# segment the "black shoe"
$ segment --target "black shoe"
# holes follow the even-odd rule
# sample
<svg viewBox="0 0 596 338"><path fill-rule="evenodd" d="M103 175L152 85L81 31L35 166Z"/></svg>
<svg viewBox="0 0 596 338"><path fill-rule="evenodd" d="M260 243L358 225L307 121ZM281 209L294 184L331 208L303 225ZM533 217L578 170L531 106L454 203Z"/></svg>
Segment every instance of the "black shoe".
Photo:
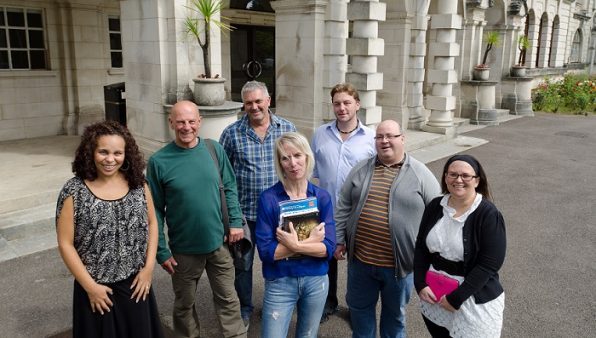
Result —
<svg viewBox="0 0 596 338"><path fill-rule="evenodd" d="M320 323L322 324L328 321L329 319L329 315L325 313L323 313L321 318Z"/></svg>
<svg viewBox="0 0 596 338"><path fill-rule="evenodd" d="M329 316L336 314L339 310L339 306L335 305L337 306L325 306L323 313L324 315Z"/></svg>

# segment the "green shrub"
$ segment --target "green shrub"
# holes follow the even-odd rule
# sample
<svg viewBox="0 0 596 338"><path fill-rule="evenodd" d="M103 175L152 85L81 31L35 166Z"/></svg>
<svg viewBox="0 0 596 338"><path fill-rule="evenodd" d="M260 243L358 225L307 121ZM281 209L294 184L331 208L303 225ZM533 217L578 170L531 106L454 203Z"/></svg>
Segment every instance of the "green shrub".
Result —
<svg viewBox="0 0 596 338"><path fill-rule="evenodd" d="M585 75L567 75L561 80L557 81L553 81L548 78L532 91L533 109L537 111L572 113L583 113L587 111L596 111L596 79L592 79Z"/></svg>

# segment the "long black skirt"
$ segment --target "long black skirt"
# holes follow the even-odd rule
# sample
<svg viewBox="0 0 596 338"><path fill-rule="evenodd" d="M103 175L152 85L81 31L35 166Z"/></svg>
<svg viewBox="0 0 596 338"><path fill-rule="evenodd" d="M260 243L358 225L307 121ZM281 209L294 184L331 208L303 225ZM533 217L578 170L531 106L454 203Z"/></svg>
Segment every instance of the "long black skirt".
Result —
<svg viewBox="0 0 596 338"><path fill-rule="evenodd" d="M103 315L98 312L93 313L87 293L78 282L74 280L73 305L73 337L97 338L154 337L160 338L164 337L155 299L152 288L144 302L141 298L137 304L135 299L130 299L133 291L130 287L134 279L134 275L127 279L116 283L104 284L113 290L113 295L109 295L113 305L108 312L104 311Z"/></svg>

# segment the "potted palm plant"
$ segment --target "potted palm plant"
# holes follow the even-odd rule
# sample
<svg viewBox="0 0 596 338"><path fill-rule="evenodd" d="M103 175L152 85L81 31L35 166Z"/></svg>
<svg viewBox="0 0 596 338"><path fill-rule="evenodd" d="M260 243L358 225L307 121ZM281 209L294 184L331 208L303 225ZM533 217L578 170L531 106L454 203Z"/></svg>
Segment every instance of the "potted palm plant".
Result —
<svg viewBox="0 0 596 338"><path fill-rule="evenodd" d="M474 80L480 80L485 81L489 79L489 74L490 68L487 62L488 57L489 53L499 42L500 37L498 32L492 31L486 33L485 38L486 44L486 48L483 56L482 63L475 66L472 75Z"/></svg>
<svg viewBox="0 0 596 338"><path fill-rule="evenodd" d="M204 73L193 79L194 85L194 95L195 103L199 105L213 106L222 105L225 101L225 88L224 90L225 79L221 77L217 74L213 77L211 65L211 35L212 29L220 29L225 32L231 31L233 27L217 19L217 15L221 12L223 5L222 0L192 0L190 6L186 7L196 15L186 17L184 24L187 33L196 39L203 54ZM225 17L220 18L225 19Z"/></svg>
<svg viewBox="0 0 596 338"><path fill-rule="evenodd" d="M520 52L519 56L518 63L512 66L510 73L511 77L522 77L526 76L525 58L527 49L529 48L529 38L525 35L521 35L518 40L518 48Z"/></svg>

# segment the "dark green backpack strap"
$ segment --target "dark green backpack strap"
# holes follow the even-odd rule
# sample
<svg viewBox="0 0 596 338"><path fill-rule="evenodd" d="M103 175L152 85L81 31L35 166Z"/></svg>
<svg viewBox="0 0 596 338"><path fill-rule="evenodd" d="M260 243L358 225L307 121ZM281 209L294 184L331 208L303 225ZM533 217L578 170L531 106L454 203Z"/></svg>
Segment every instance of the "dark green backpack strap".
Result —
<svg viewBox="0 0 596 338"><path fill-rule="evenodd" d="M204 139L207 148L212 158L217 169L219 180L219 188L221 204L222 221L224 226L224 232L227 236L229 232L229 217L224 188L220 172L219 162L218 157L215 151L215 148L213 144L214 141L210 139Z"/></svg>

